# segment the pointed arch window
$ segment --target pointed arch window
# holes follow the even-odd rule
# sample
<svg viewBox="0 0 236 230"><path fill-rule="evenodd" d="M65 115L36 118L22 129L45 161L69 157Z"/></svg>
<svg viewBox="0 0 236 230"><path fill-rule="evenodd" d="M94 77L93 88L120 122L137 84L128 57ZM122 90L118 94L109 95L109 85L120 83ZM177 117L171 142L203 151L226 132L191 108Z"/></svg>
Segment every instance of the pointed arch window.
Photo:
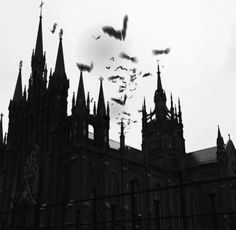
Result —
<svg viewBox="0 0 236 230"><path fill-rule="evenodd" d="M135 209L137 210L137 214L141 214L141 195L143 194L139 193L135 193L134 196L135 202L134 206L135 204ZM131 189L133 185L133 191L135 192L139 192L140 190L140 184L138 179L136 177L135 179L131 181Z"/></svg>

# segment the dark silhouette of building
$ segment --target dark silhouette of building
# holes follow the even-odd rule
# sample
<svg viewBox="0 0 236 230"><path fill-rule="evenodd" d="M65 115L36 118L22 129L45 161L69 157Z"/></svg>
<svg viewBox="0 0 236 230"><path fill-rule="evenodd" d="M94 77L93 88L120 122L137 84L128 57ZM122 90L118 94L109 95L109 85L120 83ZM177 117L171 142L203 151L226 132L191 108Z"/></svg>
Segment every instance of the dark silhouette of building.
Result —
<svg viewBox="0 0 236 230"><path fill-rule="evenodd" d="M157 87L154 97L154 110L147 113L144 99L142 110L142 151L125 145L125 138L123 122L121 121L120 142L109 140L110 116L109 104L105 103L102 80L100 78L100 87L97 106L95 103L91 109L89 93L86 98L83 81L83 75L81 71L77 95L73 95L71 115L67 115L67 100L69 85L64 63L62 39L62 32L60 36L55 69L48 74L42 36L42 17L40 16L36 45L31 58L31 73L27 90L22 90L21 69L20 65L15 91L9 106L9 124L7 137L3 137L2 122L2 115L0 123L0 217L1 229L33 229L37 226L42 229L77 229L78 219L82 223L94 222L94 217L101 222L111 218L112 208L116 205L116 216L124 219L133 216L137 222L139 216L146 217L155 217L154 199L160 201L160 216L183 216L183 205L179 188L159 190L164 187L179 185L181 171L185 182L196 182L208 179L215 179L236 175L236 153L233 143L230 139L225 145L218 127L217 146L186 154L180 101L178 99L178 110L173 104L172 95L169 109L166 104L166 95L161 83L161 74L158 65L157 72ZM185 188L185 214L194 215L211 209L209 194L215 194L217 210L235 211L235 200L234 183L214 183ZM106 198L98 200L95 210L92 201L74 202L83 199L122 193L136 192L150 189L157 189L157 191L145 194L137 194L133 196L135 209L133 209L128 196ZM186 223L187 229L213 229L214 224L209 216L201 218L195 216L189 218ZM161 229L185 229L181 217L161 220ZM218 217L220 229L235 229L233 216L226 215ZM141 223L142 228L150 229L154 226L152 222L146 220ZM119 223L119 229L131 229L131 223ZM86 227L80 226L81 229L91 229L92 227ZM89 126L94 131L89 134Z"/></svg>

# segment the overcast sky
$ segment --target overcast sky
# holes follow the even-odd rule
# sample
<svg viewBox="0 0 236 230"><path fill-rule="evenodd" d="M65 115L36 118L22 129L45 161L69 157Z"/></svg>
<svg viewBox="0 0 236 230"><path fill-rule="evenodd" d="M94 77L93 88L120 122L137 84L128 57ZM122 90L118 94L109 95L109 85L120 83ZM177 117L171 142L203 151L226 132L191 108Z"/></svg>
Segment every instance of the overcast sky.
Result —
<svg viewBox="0 0 236 230"><path fill-rule="evenodd" d="M236 0L198 0L194 1L188 0L169 1L151 0L142 1L126 0L45 0L43 8L43 42L48 68L54 68L58 45L58 33L60 28L64 29L63 43L66 71L70 84L68 100L68 114L70 114L72 93L77 90L79 78L79 72L76 66L76 62L89 64L94 61L94 68L91 73L84 73L84 81L86 94L90 90L90 95L96 102L98 97L99 82L98 78L102 75L104 79L104 93L107 102L113 96L118 96L118 85L107 81L108 77L116 73L114 69L121 64L130 69L135 67L138 71L153 73L150 77L137 79L137 89L132 91L126 90L129 98L125 107L114 105L110 105L112 114L110 135L112 139L118 140L119 128L117 122L118 113L125 111L132 114L132 119L139 121L131 125L126 134L126 144L140 148L141 142L141 114L136 111L140 109L145 96L148 110L154 108L153 98L156 87L156 67L157 59L160 60L162 83L168 99L167 103L169 107L169 96L172 91L175 104L179 96L181 101L183 115L184 131L187 152L216 145L217 125L219 124L226 143L230 132L232 141L236 140L236 45ZM0 10L0 26L1 30L0 45L0 76L1 94L0 107L4 115L4 131L7 131L9 101L13 95L18 72L19 61L23 60L23 85L28 84L30 73L30 65L32 50L35 46L38 26L40 0L10 0L2 2ZM102 32L102 27L106 25L121 29L123 24L123 17L128 14L128 27L125 41L116 40ZM118 56L121 51L138 58L137 64L122 60ZM152 49L163 49L171 47L170 54L158 56L152 56ZM50 30L55 22L59 23L56 31L53 35ZM101 39L95 40L92 35L96 36L101 35ZM111 56L115 56L115 61L108 60ZM110 70L106 70L105 66L111 66Z"/></svg>

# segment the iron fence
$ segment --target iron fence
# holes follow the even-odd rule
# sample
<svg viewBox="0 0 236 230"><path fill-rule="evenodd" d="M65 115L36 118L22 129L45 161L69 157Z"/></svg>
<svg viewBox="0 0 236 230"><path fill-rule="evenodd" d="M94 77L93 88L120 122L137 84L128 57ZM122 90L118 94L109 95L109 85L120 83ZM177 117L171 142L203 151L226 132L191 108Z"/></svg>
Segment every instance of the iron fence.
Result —
<svg viewBox="0 0 236 230"><path fill-rule="evenodd" d="M149 230L153 229L158 230L206 230L225 230L236 229L236 211L234 201L235 194L234 186L236 177L230 177L211 180L204 180L196 182L190 181L186 182L180 174L178 183L165 186L146 190L139 190L135 189L135 184L131 182L130 192L103 196L98 196L96 188L93 189L93 197L87 199L73 200L68 200L64 194L60 202L49 204L39 204L32 207L16 208L12 208L9 210L3 210L0 212L1 230L51 229L66 230L95 230L106 229L117 230L121 229L128 230Z"/></svg>

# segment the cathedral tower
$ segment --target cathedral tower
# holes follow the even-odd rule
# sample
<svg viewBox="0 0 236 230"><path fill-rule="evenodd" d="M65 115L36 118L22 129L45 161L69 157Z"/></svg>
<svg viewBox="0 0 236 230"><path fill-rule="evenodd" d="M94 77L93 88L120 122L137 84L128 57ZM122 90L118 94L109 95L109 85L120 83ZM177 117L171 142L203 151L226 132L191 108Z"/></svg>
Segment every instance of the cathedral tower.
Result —
<svg viewBox="0 0 236 230"><path fill-rule="evenodd" d="M166 104L166 94L162 86L160 69L158 64L157 69L157 88L155 92L154 99L155 106L154 110L147 114L146 109L146 104L144 99L142 110L142 149L145 153L150 162L155 162L154 164L167 169L170 171L174 171L182 169L183 165L183 159L185 152L185 145L183 135L182 113L181 111L180 100L178 100L178 113L176 107L174 109L172 95L171 96L171 105L169 110Z"/></svg>

